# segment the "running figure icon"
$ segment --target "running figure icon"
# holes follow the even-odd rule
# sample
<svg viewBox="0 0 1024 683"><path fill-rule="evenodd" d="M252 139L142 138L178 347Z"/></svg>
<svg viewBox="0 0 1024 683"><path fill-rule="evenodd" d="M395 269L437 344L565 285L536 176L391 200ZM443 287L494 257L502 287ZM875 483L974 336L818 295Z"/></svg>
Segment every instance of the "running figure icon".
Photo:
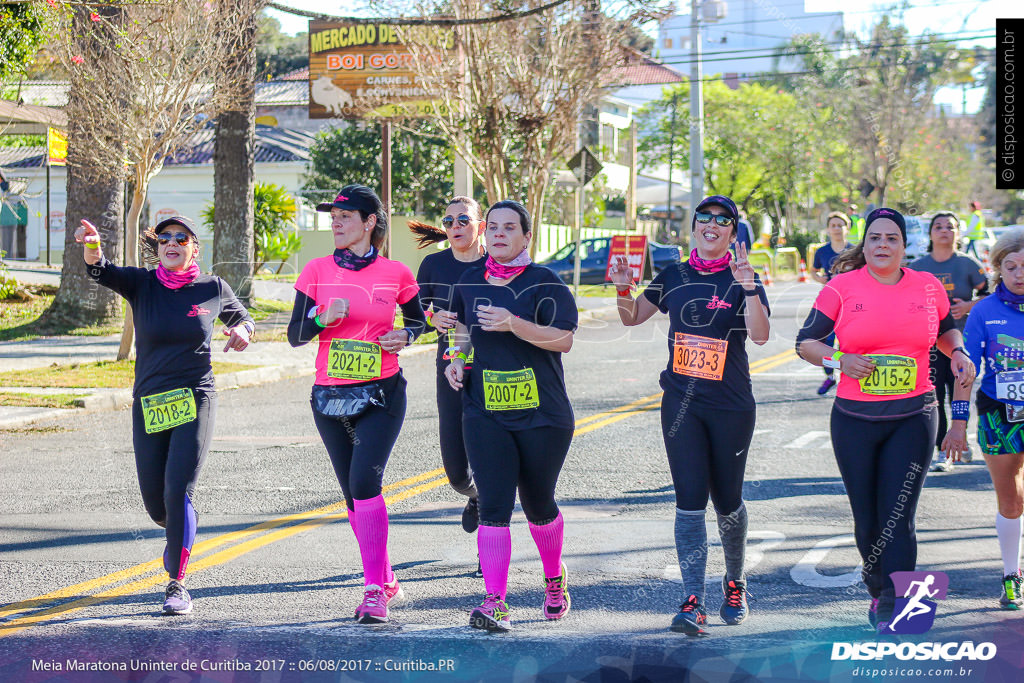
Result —
<svg viewBox="0 0 1024 683"><path fill-rule="evenodd" d="M909 599L904 608L899 614L888 626L888 630L895 630L894 626L905 617L908 622L915 616L927 614L934 611L934 603L929 604L921 601L927 598L935 598L940 591L937 587L934 591L929 590L935 580L934 575L928 574L922 581L911 581L903 597ZM916 593L911 597L911 593L916 588Z"/></svg>

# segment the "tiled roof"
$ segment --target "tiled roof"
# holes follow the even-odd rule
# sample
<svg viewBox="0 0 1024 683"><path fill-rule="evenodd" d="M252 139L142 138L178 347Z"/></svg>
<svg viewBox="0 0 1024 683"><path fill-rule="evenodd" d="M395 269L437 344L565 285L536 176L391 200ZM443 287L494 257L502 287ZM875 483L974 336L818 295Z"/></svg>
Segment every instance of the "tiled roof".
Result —
<svg viewBox="0 0 1024 683"><path fill-rule="evenodd" d="M276 80L257 84L255 98L256 106L308 106L309 90L308 80Z"/></svg>
<svg viewBox="0 0 1024 683"><path fill-rule="evenodd" d="M608 84L620 87L646 85L677 83L687 81L688 77L675 69L657 61L647 55L635 50L624 48L627 63L623 67L619 67L608 77Z"/></svg>
<svg viewBox="0 0 1024 683"><path fill-rule="evenodd" d="M258 163L308 162L310 158L309 149L315 140L314 136L305 132L257 124L256 129L255 160ZM214 129L210 126L196 133L190 146L165 163L169 166L180 165L204 165L213 163ZM44 161L45 147L28 147L12 148L0 147L0 166L7 168L24 168L41 167Z"/></svg>

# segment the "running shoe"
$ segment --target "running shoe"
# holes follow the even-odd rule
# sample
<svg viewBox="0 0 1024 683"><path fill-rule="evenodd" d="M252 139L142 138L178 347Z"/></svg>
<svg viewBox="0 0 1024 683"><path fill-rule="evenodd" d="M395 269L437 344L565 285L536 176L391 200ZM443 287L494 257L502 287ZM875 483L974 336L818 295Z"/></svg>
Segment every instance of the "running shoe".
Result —
<svg viewBox="0 0 1024 683"><path fill-rule="evenodd" d="M673 618L670 628L673 632L683 633L689 636L707 635L707 633L703 628L707 623L707 615L704 606L699 603L695 595L690 595L680 608L680 613Z"/></svg>
<svg viewBox="0 0 1024 683"><path fill-rule="evenodd" d="M176 580L171 580L168 584L165 593L165 600L163 604L163 613L166 615L181 615L188 614L192 609L192 601L190 595L182 584Z"/></svg>
<svg viewBox="0 0 1024 683"><path fill-rule="evenodd" d="M872 598L869 605L868 616L869 623L873 629L877 629L878 625L878 612L879 598Z"/></svg>
<svg viewBox="0 0 1024 683"><path fill-rule="evenodd" d="M744 581L738 580L727 581L723 575L723 584L724 600L720 610L720 616L727 625L739 625L748 617L747 594Z"/></svg>
<svg viewBox="0 0 1024 683"><path fill-rule="evenodd" d="M510 612L507 603L496 594L488 593L483 602L471 612L470 625L475 628L495 632L507 632L511 630Z"/></svg>
<svg viewBox="0 0 1024 683"><path fill-rule="evenodd" d="M831 376L827 376L826 378L817 391L817 394L822 396L826 395L829 390L838 383Z"/></svg>
<svg viewBox="0 0 1024 683"><path fill-rule="evenodd" d="M463 511L461 521L464 531L468 533L472 533L476 531L479 525L479 504L477 498L469 498Z"/></svg>
<svg viewBox="0 0 1024 683"><path fill-rule="evenodd" d="M389 609L401 606L405 603L406 597L403 590L399 584L397 576L394 576L393 581L389 583L384 583L383 589L387 601L387 605Z"/></svg>
<svg viewBox="0 0 1024 683"><path fill-rule="evenodd" d="M1024 584L1024 577L1020 569L1018 571L1003 578L1002 589L1000 596L1000 608L1010 610L1019 610L1024 604L1024 596L1022 596L1022 584Z"/></svg>
<svg viewBox="0 0 1024 683"><path fill-rule="evenodd" d="M384 590L376 584L372 584L365 587L363 603L355 610L355 617L360 624L369 624L386 623L388 619L388 599Z"/></svg>
<svg viewBox="0 0 1024 683"><path fill-rule="evenodd" d="M567 580L567 568L564 561L561 565L561 573L559 577L551 578L545 578L545 598L543 610L545 618L549 620L561 619L570 610L571 604Z"/></svg>
<svg viewBox="0 0 1024 683"><path fill-rule="evenodd" d="M953 470L953 464L951 460L947 458L945 451L939 451L931 463L930 472L949 472Z"/></svg>
<svg viewBox="0 0 1024 683"><path fill-rule="evenodd" d="M478 562L477 567L474 573L474 578L483 578L482 566L478 555Z"/></svg>

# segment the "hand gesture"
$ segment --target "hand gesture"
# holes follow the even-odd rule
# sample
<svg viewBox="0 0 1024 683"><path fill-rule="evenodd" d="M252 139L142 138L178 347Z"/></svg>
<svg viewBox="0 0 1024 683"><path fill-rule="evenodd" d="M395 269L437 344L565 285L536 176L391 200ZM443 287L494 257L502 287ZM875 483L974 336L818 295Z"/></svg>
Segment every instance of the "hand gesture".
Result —
<svg viewBox="0 0 1024 683"><path fill-rule="evenodd" d="M389 353L396 354L410 343L410 335L404 328L391 331L378 337L378 342L383 350Z"/></svg>
<svg viewBox="0 0 1024 683"><path fill-rule="evenodd" d="M966 425L961 426L960 421L955 421L949 428L941 444L941 449L956 462L962 461L962 454L967 452L968 448L966 432Z"/></svg>
<svg viewBox="0 0 1024 683"><path fill-rule="evenodd" d="M507 309L501 307L491 306L479 306L477 309L477 316L483 330L487 331L504 332L512 332L512 321L514 317Z"/></svg>
<svg viewBox="0 0 1024 683"><path fill-rule="evenodd" d="M734 277L741 285L745 290L752 291L755 287L755 271L749 262L746 248L744 243L738 242L736 246L736 258L729 263L732 272Z"/></svg>
<svg viewBox="0 0 1024 683"><path fill-rule="evenodd" d="M874 360L864 355L858 354L846 353L840 357L840 367L842 374L858 380L868 377L874 370L876 366Z"/></svg>
<svg viewBox="0 0 1024 683"><path fill-rule="evenodd" d="M464 363L461 359L457 359L448 365L444 372L445 376L453 390L458 391L463 387Z"/></svg>
<svg viewBox="0 0 1024 683"><path fill-rule="evenodd" d="M964 302L962 299L954 298L950 308L953 318L959 320L965 317L969 312L972 305L968 302Z"/></svg>
<svg viewBox="0 0 1024 683"><path fill-rule="evenodd" d="M250 344L250 336L248 328L243 324L230 328L224 327L223 334L229 338L223 350L227 352L232 349L236 351L242 351Z"/></svg>
<svg viewBox="0 0 1024 683"><path fill-rule="evenodd" d="M625 255L615 256L615 258L609 270L609 275L612 282L619 289L632 286L632 270Z"/></svg>
<svg viewBox="0 0 1024 683"><path fill-rule="evenodd" d="M340 298L335 298L330 300L329 304L319 314L320 321L324 326L329 327L339 322L348 316L350 307L348 299Z"/></svg>
<svg viewBox="0 0 1024 683"><path fill-rule="evenodd" d="M455 327L457 320L457 313L443 310L436 310L431 317L431 323L434 328L440 332L447 332Z"/></svg>
<svg viewBox="0 0 1024 683"><path fill-rule="evenodd" d="M957 380L963 388L970 388L975 379L976 371L974 364L963 352L954 351L950 359L951 368Z"/></svg>
<svg viewBox="0 0 1024 683"><path fill-rule="evenodd" d="M75 242L84 244L83 257L86 263L93 265L99 262L102 257L100 250L100 236L96 227L89 220L82 219L80 226L76 230L74 234Z"/></svg>

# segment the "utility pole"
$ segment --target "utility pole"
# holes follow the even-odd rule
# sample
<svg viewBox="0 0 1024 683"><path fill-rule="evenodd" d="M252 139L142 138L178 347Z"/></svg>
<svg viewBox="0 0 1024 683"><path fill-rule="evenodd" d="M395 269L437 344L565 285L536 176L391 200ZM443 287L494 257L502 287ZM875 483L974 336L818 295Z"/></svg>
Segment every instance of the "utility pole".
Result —
<svg viewBox="0 0 1024 683"><path fill-rule="evenodd" d="M670 130L668 160L668 174L666 226L666 239L671 239L672 201L673 179L672 180L674 149L674 139L676 120L677 98L677 94L673 94L671 108Z"/></svg>
<svg viewBox="0 0 1024 683"><path fill-rule="evenodd" d="M703 108L702 85L702 50L700 32L700 20L701 0L691 0L690 40L691 44L690 121L690 207L691 213L703 198Z"/></svg>

